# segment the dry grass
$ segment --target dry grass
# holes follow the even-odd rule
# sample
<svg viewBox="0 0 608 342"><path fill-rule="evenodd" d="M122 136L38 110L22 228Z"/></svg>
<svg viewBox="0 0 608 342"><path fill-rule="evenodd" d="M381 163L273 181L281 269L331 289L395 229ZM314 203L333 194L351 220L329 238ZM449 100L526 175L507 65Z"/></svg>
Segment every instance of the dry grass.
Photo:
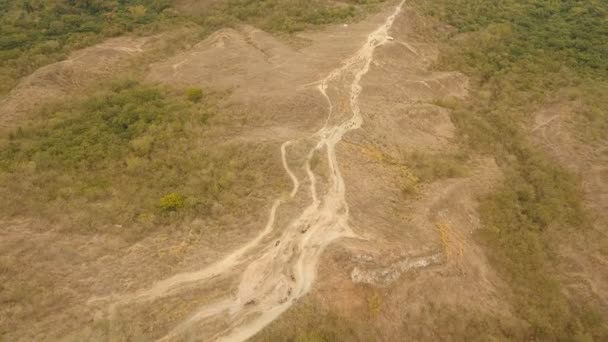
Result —
<svg viewBox="0 0 608 342"><path fill-rule="evenodd" d="M351 320L338 316L322 306L320 303L309 300L305 300L295 305L277 321L256 335L252 339L253 342L293 341L302 342L367 341L374 341L373 329L365 329L363 322ZM379 297L374 299L370 297L370 309L378 314L380 300Z"/></svg>
<svg viewBox="0 0 608 342"><path fill-rule="evenodd" d="M458 262L459 259L462 258L464 251L464 245L461 237L459 237L453 229L451 225L447 223L438 223L434 225L439 234L443 248L447 261L454 261Z"/></svg>
<svg viewBox="0 0 608 342"><path fill-rule="evenodd" d="M377 147L372 145L357 146L361 153L368 159L374 162L383 164L395 169L398 175L400 187L401 191L406 195L413 195L417 194L421 187L425 184L444 179L464 177L468 175L468 155L461 153L413 153L394 156L381 150Z"/></svg>

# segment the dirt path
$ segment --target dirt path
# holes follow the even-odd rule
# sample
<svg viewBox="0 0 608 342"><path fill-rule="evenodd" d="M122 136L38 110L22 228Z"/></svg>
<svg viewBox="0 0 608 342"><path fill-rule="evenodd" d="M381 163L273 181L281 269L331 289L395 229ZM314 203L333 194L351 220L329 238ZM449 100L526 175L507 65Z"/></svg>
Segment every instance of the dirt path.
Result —
<svg viewBox="0 0 608 342"><path fill-rule="evenodd" d="M205 281L243 265L245 256L254 249L260 249L260 255L246 258L253 261L248 264L242 276L236 296L199 308L191 316L168 333L162 340L171 340L177 338L194 324L200 324L203 320L226 317L228 327L219 332L212 332L209 339L220 341L242 341L257 333L283 313L295 302L309 292L315 279L319 258L327 246L337 239L357 237L349 225L349 206L345 199L345 186L336 155L336 147L346 133L361 127L362 121L359 100L362 89L361 80L368 72L374 56L375 49L392 39L389 32L405 1L402 1L380 27L368 35L367 40L358 51L325 77L316 83L319 91L326 98L329 108L326 124L312 137L316 143L308 153L305 166L311 201L287 226L279 239L262 246L262 242L275 228L277 208L286 200L293 199L300 189L300 181L288 166L289 146L299 141L286 141L281 147L283 166L294 185L288 199L277 199L270 210L267 224L257 237L216 263L200 271L180 274L158 282L151 287L133 294L111 299L110 311L119 306L141 301L151 301L177 292L194 284ZM328 168L328 189L319 195L316 185L317 179L311 167L311 159L322 150L326 154ZM336 113L333 104L337 96L347 96L350 113ZM329 122L341 117L350 117L345 121L332 126ZM333 89L346 91L339 91L328 93Z"/></svg>

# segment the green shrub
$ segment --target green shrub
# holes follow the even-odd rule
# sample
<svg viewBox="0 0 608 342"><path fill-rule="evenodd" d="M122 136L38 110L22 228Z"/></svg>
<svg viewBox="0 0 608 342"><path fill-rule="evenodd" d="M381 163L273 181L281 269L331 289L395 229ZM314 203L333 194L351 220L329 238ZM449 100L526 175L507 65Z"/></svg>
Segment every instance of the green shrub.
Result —
<svg viewBox="0 0 608 342"><path fill-rule="evenodd" d="M0 194L11 201L0 200L0 214L6 217L20 213L51 218L67 208L78 208L81 217L93 216L100 226L118 219L125 223L139 216L156 211L158 204L157 194L184 188L191 170L213 169L209 154L199 150L195 155L189 154L197 140L192 130L200 131L207 128L206 121L216 112L212 96L196 105L188 101L178 92L128 81L114 82L82 102L67 102L45 110L36 123L16 130L0 143ZM204 180L211 184L221 182L221 174L229 174L231 170L222 170ZM167 211L181 207L178 201L163 206ZM57 212L56 207L65 208Z"/></svg>
<svg viewBox="0 0 608 342"><path fill-rule="evenodd" d="M415 153L405 156L405 163L418 178L422 182L430 183L431 182L442 179L453 178L466 176L467 172L466 164L467 156L463 154L453 154L449 153L433 154L428 154Z"/></svg>
<svg viewBox="0 0 608 342"><path fill-rule="evenodd" d="M182 195L174 192L166 195L162 197L159 201L159 208L164 212L169 212L176 211L184 207L185 203L185 197Z"/></svg>
<svg viewBox="0 0 608 342"><path fill-rule="evenodd" d="M74 167L90 167L102 161L120 158L129 151L129 145L141 149L145 148L141 138L151 127L169 125L180 118L176 115L166 115L168 110L176 112L189 110L187 103L175 103L168 99L161 90L153 87L139 85L132 81L114 83L111 91L102 93L91 98L81 105L58 112L55 120L45 123L44 127L32 128L22 135L28 135L27 139L13 139L13 150L0 150L0 163L12 163L21 160L35 159L41 155L51 156L53 164Z"/></svg>
<svg viewBox="0 0 608 342"><path fill-rule="evenodd" d="M203 97L203 93L202 89L198 88L189 88L187 91L187 98L192 102L199 102Z"/></svg>

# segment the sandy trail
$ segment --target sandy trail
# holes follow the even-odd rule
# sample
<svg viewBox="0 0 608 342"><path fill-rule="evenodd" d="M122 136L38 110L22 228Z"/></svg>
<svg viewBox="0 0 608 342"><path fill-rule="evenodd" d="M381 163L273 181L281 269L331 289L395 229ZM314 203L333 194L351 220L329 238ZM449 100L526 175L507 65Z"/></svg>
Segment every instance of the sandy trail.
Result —
<svg viewBox="0 0 608 342"><path fill-rule="evenodd" d="M171 340L177 338L190 327L205 320L227 317L228 328L222 331L214 332L209 339L220 341L243 341L257 333L283 313L295 302L309 292L315 279L319 259L326 247L337 239L357 237L349 225L349 207L345 199L345 186L336 155L336 146L347 132L362 127L362 118L359 105L359 98L362 90L361 81L370 68L376 48L391 40L389 32L405 1L402 1L380 27L368 35L366 42L358 51L317 83L317 88L327 101L329 109L325 125L312 137L316 143L308 153L305 165L311 201L307 207L287 225L278 241L274 241L263 247L257 256L244 257L257 246L274 230L277 209L286 200L278 199L273 203L266 226L254 239L216 263L200 271L179 274L159 282L149 288L130 295L113 298L111 307L128 304L133 302L153 300L172 294L181 289L225 273L249 260L253 260L247 266L242 276L236 297L203 306L160 340ZM344 113L350 119L335 125L329 125L335 113L332 98L328 93L329 87L344 87L347 91L350 113ZM328 188L323 194L319 194L316 187L316 177L311 167L311 158L324 148L329 171ZM300 182L288 165L288 147L297 141L287 141L281 147L282 165L294 184L289 198L294 198L300 189Z"/></svg>

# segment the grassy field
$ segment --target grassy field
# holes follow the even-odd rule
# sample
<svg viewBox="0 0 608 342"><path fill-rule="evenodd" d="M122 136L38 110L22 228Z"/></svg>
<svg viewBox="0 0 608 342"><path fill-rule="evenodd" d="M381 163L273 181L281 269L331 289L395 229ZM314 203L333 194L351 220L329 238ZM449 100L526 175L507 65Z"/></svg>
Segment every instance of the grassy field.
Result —
<svg viewBox="0 0 608 342"><path fill-rule="evenodd" d="M415 1L415 6L425 13L453 26L456 30L437 36L447 44L436 68L463 71L473 80L474 89L467 101L443 101L439 104L453 109L452 119L458 128L461 137L474 151L495 156L506 174L504 185L483 201L480 211L485 227L478 235L494 265L513 290L512 299L517 316L530 325L524 328L526 340L587 340L606 338L607 329L592 308L570 302L565 298L554 273L555 254L552 243L557 234L583 234L591 225L582 204L582 193L579 179L561 168L529 142L525 128L535 119L530 115L558 96L565 103L576 103L579 110L575 119L578 123L580 139L591 144L605 134L608 121L608 105L602 91L608 84L608 45L606 39L608 4L590 1L516 1L492 2L440 0L432 2Z"/></svg>

